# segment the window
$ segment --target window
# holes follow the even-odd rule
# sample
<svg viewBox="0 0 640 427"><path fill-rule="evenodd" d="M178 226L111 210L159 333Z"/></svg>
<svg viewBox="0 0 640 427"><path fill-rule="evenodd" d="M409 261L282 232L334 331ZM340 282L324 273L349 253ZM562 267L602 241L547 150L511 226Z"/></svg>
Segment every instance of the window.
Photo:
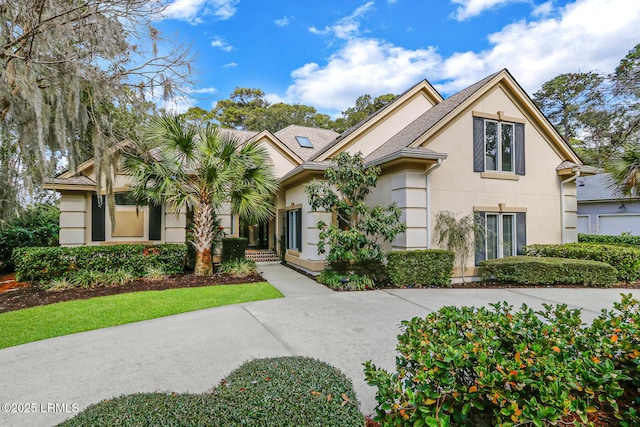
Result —
<svg viewBox="0 0 640 427"><path fill-rule="evenodd" d="M480 117L474 117L473 131L474 135L474 172L492 171L502 173L514 173L518 175L525 175L525 167L524 130L524 124L485 119Z"/></svg>
<svg viewBox="0 0 640 427"><path fill-rule="evenodd" d="M514 172L513 165L514 167L514 124L510 123L485 120L485 171Z"/></svg>
<svg viewBox="0 0 640 427"><path fill-rule="evenodd" d="M302 136L297 136L295 137L300 146L304 148L313 148L313 145L308 137Z"/></svg>
<svg viewBox="0 0 640 427"><path fill-rule="evenodd" d="M481 261L488 259L493 259L513 256L521 254L521 249L526 243L526 216L525 212L511 213L476 212L476 217L481 226L484 230L484 235L476 239L476 265Z"/></svg>
<svg viewBox="0 0 640 427"><path fill-rule="evenodd" d="M302 209L296 209L287 211L287 249L291 249L300 252L302 246L301 242L302 226L301 215Z"/></svg>

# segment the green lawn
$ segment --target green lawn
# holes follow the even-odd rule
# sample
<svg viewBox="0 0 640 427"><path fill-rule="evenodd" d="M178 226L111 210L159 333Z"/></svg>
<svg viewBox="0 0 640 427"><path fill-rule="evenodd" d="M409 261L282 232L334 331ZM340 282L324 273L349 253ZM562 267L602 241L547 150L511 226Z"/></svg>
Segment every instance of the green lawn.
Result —
<svg viewBox="0 0 640 427"><path fill-rule="evenodd" d="M156 318L201 309L251 301L255 301L283 297L281 293L267 282L246 284L175 289L159 291L146 291L58 303L0 314L0 349L53 337Z"/></svg>

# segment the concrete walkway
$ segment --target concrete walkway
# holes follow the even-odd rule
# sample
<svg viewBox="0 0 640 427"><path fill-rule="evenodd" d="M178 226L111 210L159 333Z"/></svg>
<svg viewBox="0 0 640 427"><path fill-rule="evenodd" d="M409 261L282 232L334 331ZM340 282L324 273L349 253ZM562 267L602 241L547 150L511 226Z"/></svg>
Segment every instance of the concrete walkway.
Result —
<svg viewBox="0 0 640 427"><path fill-rule="evenodd" d="M0 403L33 404L36 413L18 414L6 413L5 407L0 406L0 426L41 426L54 425L74 415L74 403L80 409L106 398L137 392L165 391L201 393L213 387L227 374L245 361L255 358L290 355L312 356L338 367L353 380L364 414L371 413L375 405L375 389L365 385L362 364L367 359L386 369L394 369L396 339L401 321L426 314L445 305L480 305L505 300L518 307L523 303L538 309L545 303L566 303L573 307L583 308L583 319L588 322L596 316L601 308L607 308L620 299L620 290L598 289L508 289L495 290L421 289L336 293L295 272L277 264L263 264L258 267L265 278L284 293L285 298L209 309L56 338L0 350ZM640 299L640 291L625 291Z"/></svg>

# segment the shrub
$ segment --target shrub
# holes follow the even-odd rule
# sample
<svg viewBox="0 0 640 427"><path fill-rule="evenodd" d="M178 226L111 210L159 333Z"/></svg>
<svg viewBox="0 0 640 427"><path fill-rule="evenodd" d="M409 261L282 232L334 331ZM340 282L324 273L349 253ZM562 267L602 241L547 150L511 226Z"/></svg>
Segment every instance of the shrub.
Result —
<svg viewBox="0 0 640 427"><path fill-rule="evenodd" d="M225 262L221 263L218 267L218 272L223 274L227 274L233 277L238 278L246 277L257 273L255 261L247 259L243 257L244 258L235 258Z"/></svg>
<svg viewBox="0 0 640 427"><path fill-rule="evenodd" d="M628 246L608 245L607 244L569 243L570 244L531 245L523 248L523 255L566 258L581 259L604 262L614 267L618 273L617 277L618 281L636 281L640 280L640 248L636 248Z"/></svg>
<svg viewBox="0 0 640 427"><path fill-rule="evenodd" d="M377 259L366 259L352 262L346 261L336 261L328 263L328 269L345 276L353 275L360 276L366 276L372 280L373 280L375 286L384 286L389 282L387 269L383 262Z"/></svg>
<svg viewBox="0 0 640 427"><path fill-rule="evenodd" d="M346 274L337 272L330 269L325 269L317 278L318 282L325 285L331 289L335 290L352 291L360 291L374 288L375 284L374 280L370 277L366 275L352 274Z"/></svg>
<svg viewBox="0 0 640 427"><path fill-rule="evenodd" d="M145 271L144 278L147 281L156 281L164 279L166 275L165 271L160 267L154 266L148 266Z"/></svg>
<svg viewBox="0 0 640 427"><path fill-rule="evenodd" d="M208 394L183 394L163 393L137 394L115 398L93 405L61 425L66 427L93 425L130 425L229 426L251 425L256 426L324 426L329 427L364 426L365 420L360 412L351 381L338 370L325 363L305 357L281 357L247 362L234 371Z"/></svg>
<svg viewBox="0 0 640 427"><path fill-rule="evenodd" d="M22 247L47 246L57 246L59 237L59 220L60 212L58 208L54 206L46 204L39 204L27 208L25 212L3 224L0 221L0 272L7 271L11 271L14 267L12 259L12 254L15 248Z"/></svg>
<svg viewBox="0 0 640 427"><path fill-rule="evenodd" d="M480 263L480 270L483 281L523 285L553 285L557 284L603 286L610 286L616 282L617 272L615 268L603 262L584 260L560 258L521 256L487 260Z"/></svg>
<svg viewBox="0 0 640 427"><path fill-rule="evenodd" d="M229 261L233 259L244 258L245 256L245 251L248 245L248 238L235 238L229 237L222 239L222 251L221 258L222 262Z"/></svg>
<svg viewBox="0 0 640 427"><path fill-rule="evenodd" d="M13 256L16 267L16 278L21 281L38 282L64 277L80 269L98 272L113 271L120 269L128 271L136 277L142 277L149 266L161 267L167 274L179 273L183 271L186 248L185 244L162 244L146 246L139 244L123 245L108 246L58 247L45 247L23 248L16 249Z"/></svg>
<svg viewBox="0 0 640 427"><path fill-rule="evenodd" d="M378 387L377 395L376 420L390 426L444 426L587 425L591 424L629 427L638 425L640 404L638 388L640 345L640 304L629 295L615 305L616 312L603 312L589 328L583 328L579 310L568 309L566 305L552 306L545 304L543 311L535 312L525 306L515 313L506 303L492 304L493 309L466 307L445 307L423 319L417 318L402 323L404 331L398 338L396 370L393 374L378 368L369 361L365 363L365 377L369 384Z"/></svg>
<svg viewBox="0 0 640 427"><path fill-rule="evenodd" d="M443 250L417 250L415 251L403 251L391 252L387 254L387 268L390 282L394 286L399 287L407 285L418 286L450 286L454 260L454 255L452 252Z"/></svg>
<svg viewBox="0 0 640 427"><path fill-rule="evenodd" d="M636 236L628 234L624 234L616 236L610 235L603 235L587 234L579 233L578 236L578 242L583 243L593 243L616 244L631 245L640 246L640 236Z"/></svg>

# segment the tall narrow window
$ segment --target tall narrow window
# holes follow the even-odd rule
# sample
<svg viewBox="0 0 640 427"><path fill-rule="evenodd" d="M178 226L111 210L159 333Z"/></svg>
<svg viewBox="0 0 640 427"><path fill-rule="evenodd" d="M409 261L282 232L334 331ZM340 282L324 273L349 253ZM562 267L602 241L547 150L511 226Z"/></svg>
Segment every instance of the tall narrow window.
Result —
<svg viewBox="0 0 640 427"><path fill-rule="evenodd" d="M498 135L499 131L498 122L490 121L486 120L485 123L485 170L492 171L498 171Z"/></svg>
<svg viewBox="0 0 640 427"><path fill-rule="evenodd" d="M516 255L516 218L515 214L499 214L487 213L485 219L485 259L491 259L507 257Z"/></svg>
<svg viewBox="0 0 640 427"><path fill-rule="evenodd" d="M514 172L514 157L515 153L514 132L514 124L510 123L485 120L485 136L484 140L485 154L485 170L489 171L508 172Z"/></svg>
<svg viewBox="0 0 640 427"><path fill-rule="evenodd" d="M302 209L296 209L287 211L287 248L301 252L301 236L302 232L301 221L301 215Z"/></svg>

